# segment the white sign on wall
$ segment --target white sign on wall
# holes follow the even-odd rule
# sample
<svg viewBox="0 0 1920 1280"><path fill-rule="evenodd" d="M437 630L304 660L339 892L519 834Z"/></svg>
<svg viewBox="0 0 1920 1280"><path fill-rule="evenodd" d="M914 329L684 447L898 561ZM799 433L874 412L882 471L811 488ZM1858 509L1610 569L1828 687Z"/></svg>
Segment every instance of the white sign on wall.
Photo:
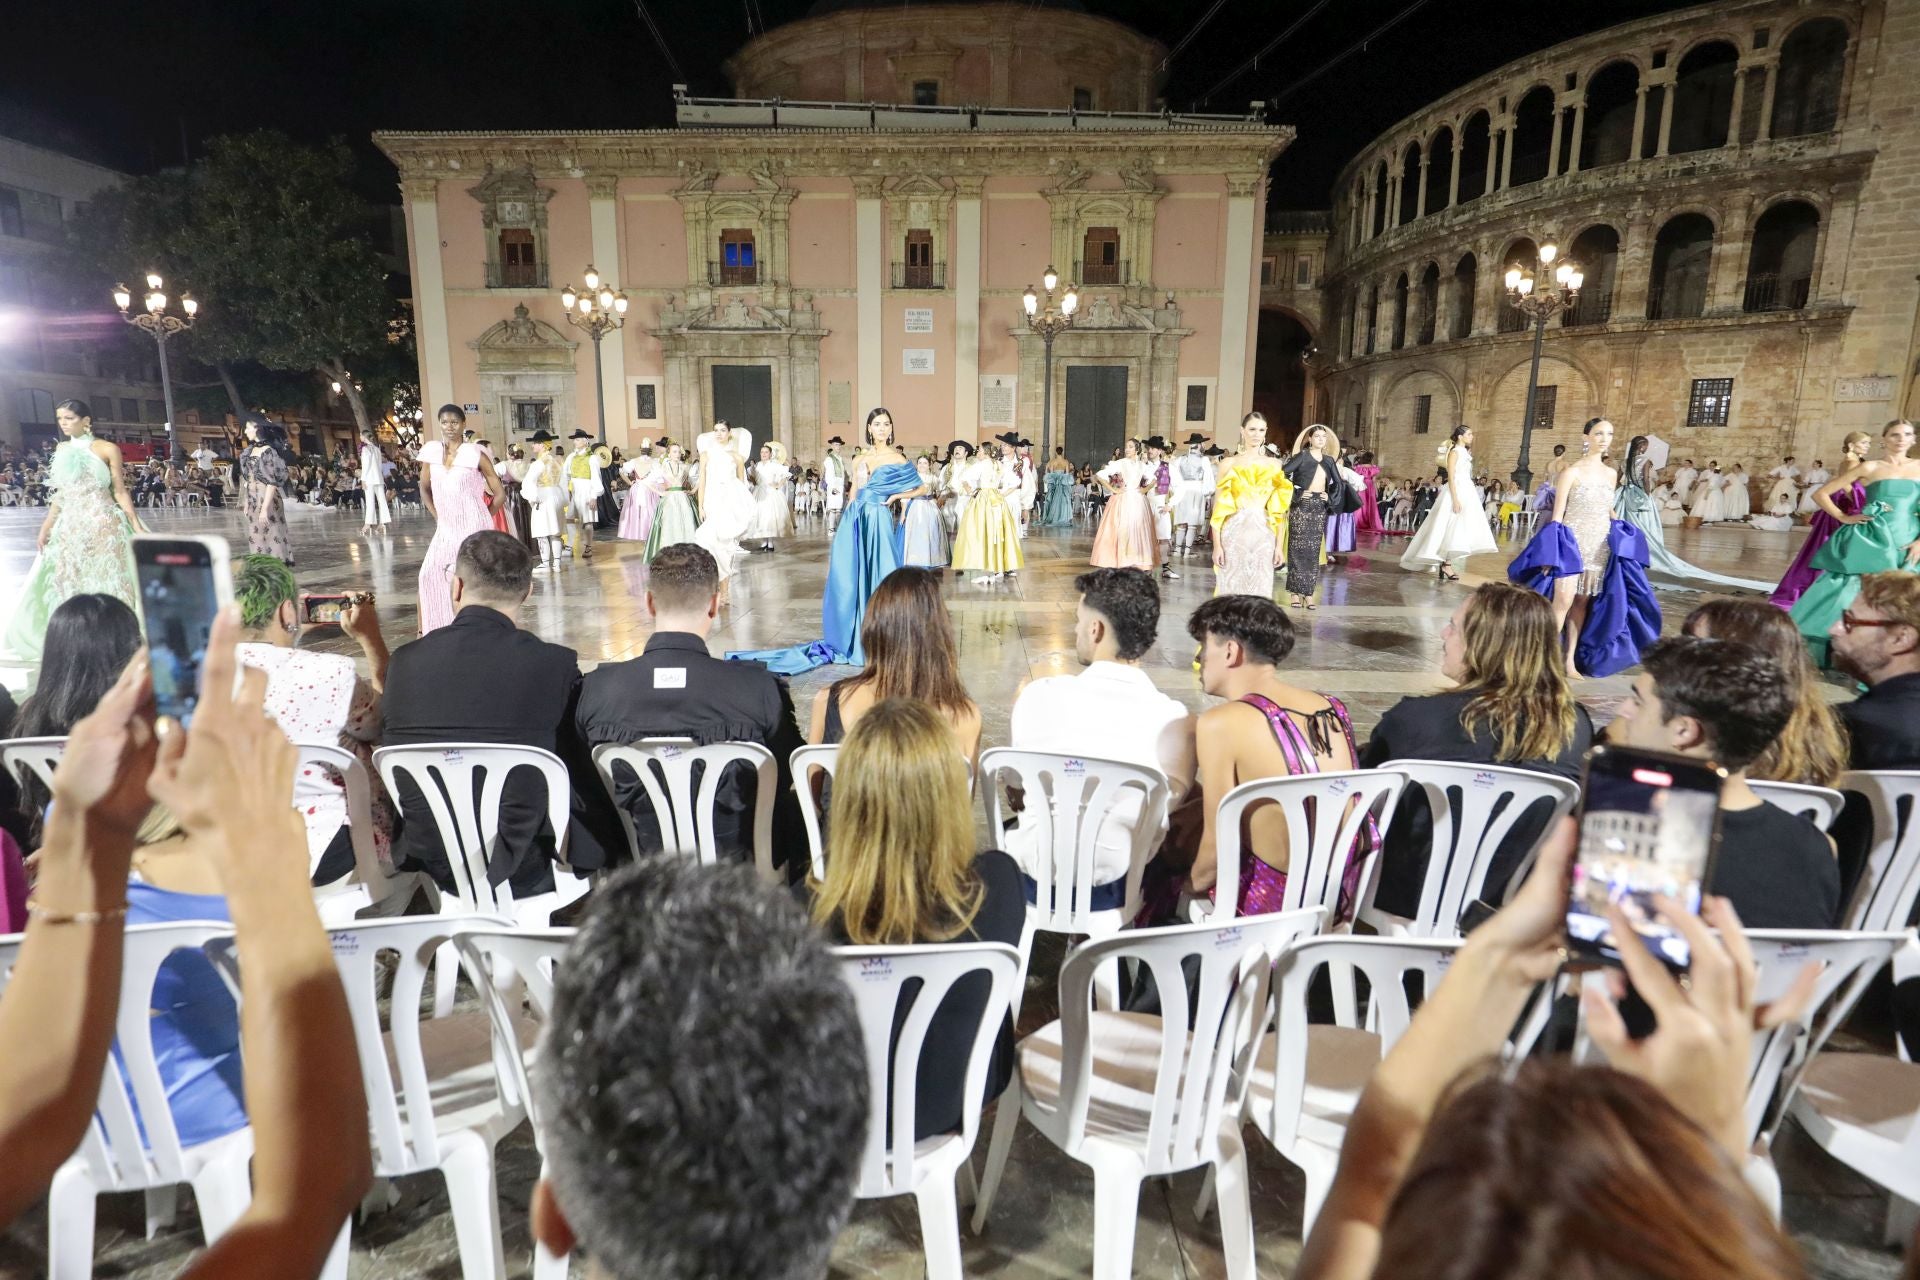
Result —
<svg viewBox="0 0 1920 1280"><path fill-rule="evenodd" d="M985 375L980 378L980 393L979 400L981 421L984 426L1010 427L1015 425L1017 378L1006 375Z"/></svg>
<svg viewBox="0 0 1920 1280"><path fill-rule="evenodd" d="M905 308L905 332L930 334L934 331L933 312L932 308Z"/></svg>
<svg viewBox="0 0 1920 1280"><path fill-rule="evenodd" d="M903 373L909 375L932 375L935 371L935 353L933 349L904 349L903 354Z"/></svg>
<svg viewBox="0 0 1920 1280"><path fill-rule="evenodd" d="M1834 400L1846 402L1891 400L1894 380L1891 376L1869 376L1865 377L1835 379L1834 387Z"/></svg>

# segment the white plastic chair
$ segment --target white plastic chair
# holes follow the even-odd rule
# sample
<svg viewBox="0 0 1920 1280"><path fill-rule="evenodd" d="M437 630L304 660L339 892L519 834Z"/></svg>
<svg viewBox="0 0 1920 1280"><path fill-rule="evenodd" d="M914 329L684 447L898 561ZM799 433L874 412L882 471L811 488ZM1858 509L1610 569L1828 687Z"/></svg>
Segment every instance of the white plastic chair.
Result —
<svg viewBox="0 0 1920 1280"><path fill-rule="evenodd" d="M1285 816L1289 838L1289 868L1281 911L1291 911L1304 906L1324 906L1330 921L1338 917L1340 892L1354 846L1370 813L1384 837L1407 777L1397 769L1382 768L1366 770L1332 771L1256 780L1234 787L1221 801L1215 826L1217 857L1215 902L1194 901L1192 911L1195 922L1224 923L1236 914L1242 850L1241 833L1246 812L1258 804L1274 802Z"/></svg>
<svg viewBox="0 0 1920 1280"><path fill-rule="evenodd" d="M1122 929L1139 914L1142 875L1166 828L1170 789L1165 775L1156 768L1093 757L1073 757L1055 753L996 748L981 756L981 773L988 782L987 813L993 848L1009 849L1009 820L1013 815L1006 801L1005 786L1018 786L1026 797L1020 830L1038 838L1022 842L1028 857L1027 871L1036 885L1036 902L1027 904L1020 946L1020 980L1014 996L1013 1015L1017 1019L1034 937L1038 931L1103 938ZM1138 817L1133 821L1124 900L1120 907L1095 910L1091 904L1097 846L1102 827L1113 808L1129 796L1138 802ZM1095 997L1101 1009L1118 1007L1118 965L1109 965L1096 974Z"/></svg>
<svg viewBox="0 0 1920 1280"><path fill-rule="evenodd" d="M856 1196L866 1199L916 1196L929 1280L959 1280L963 1275L955 1178L963 1177L971 1189L970 1157L977 1134L983 1095L997 1038L1008 1017L1020 964L1017 951L1003 943L969 943L921 946L848 946L834 948L842 977L854 994L860 1017L869 1074L871 1109ZM961 1130L915 1141L917 1085L927 1031L936 1012L956 983L983 974L992 985L966 1061ZM918 986L896 1033L896 1016L910 982Z"/></svg>
<svg viewBox="0 0 1920 1280"><path fill-rule="evenodd" d="M238 1220L250 1203L253 1136L250 1126L192 1147L181 1144L152 1044L153 990L162 964L177 952L202 949L231 937L231 925L209 921L130 926L125 931L115 1038L121 1065L110 1062L102 1075L98 1107L78 1150L58 1170L49 1189L48 1273L52 1280L84 1280L92 1275L97 1196L110 1193L144 1191L149 1195L149 1228L172 1217L172 1189L183 1183L192 1184L206 1242L213 1243Z"/></svg>
<svg viewBox="0 0 1920 1280"><path fill-rule="evenodd" d="M1823 832L1828 831L1844 806L1844 796L1840 791L1811 785L1749 780L1749 786L1763 800L1789 812L1805 817Z"/></svg>
<svg viewBox="0 0 1920 1280"><path fill-rule="evenodd" d="M354 854L354 871L340 882L316 889L316 902L325 925L350 923L359 911L373 906L381 916L399 914L409 905L415 887L431 880L416 873L389 873L378 858L374 843L371 807L371 779L362 761L351 752L331 743L296 743L300 769L321 768L343 780L347 814L345 824ZM310 850L310 870L316 870L325 846Z"/></svg>
<svg viewBox="0 0 1920 1280"><path fill-rule="evenodd" d="M704 865L712 865L720 858L715 828L715 804L722 780L730 765L745 765L756 773L752 836L753 861L760 878L768 884L785 884L785 877L773 864L771 820L776 783L775 759L768 749L756 743L726 742L695 747L689 739L645 739L629 745L603 744L593 751L594 762L609 795L618 810L634 859L652 855L653 850L641 850L632 816L620 802L614 770L622 767L634 774L655 817L662 838L662 852L697 858ZM702 768L696 785L694 766Z"/></svg>
<svg viewBox="0 0 1920 1280"><path fill-rule="evenodd" d="M802 746L790 754L790 773L799 804L809 847L813 878L823 881L825 877L825 829L822 819L821 794L834 775L840 749L840 744Z"/></svg>
<svg viewBox="0 0 1920 1280"><path fill-rule="evenodd" d="M1551 832L1579 800L1579 787L1569 780L1517 768L1419 760L1394 760L1381 767L1399 772L1424 792L1433 817L1432 842L1416 914L1408 919L1377 908L1373 901L1383 871L1377 856L1368 871L1358 918L1387 936L1450 937L1457 935L1457 923L1463 910L1482 895L1485 879L1503 841L1523 814L1543 799L1553 806L1543 833Z"/></svg>
<svg viewBox="0 0 1920 1280"><path fill-rule="evenodd" d="M1842 775L1836 786L1843 793L1859 793L1871 808L1873 823L1872 842L1853 898L1846 911L1844 925L1851 930L1879 930L1904 928L1912 915L1916 898L1920 898L1920 771L1853 771ZM1901 974L1903 956L1895 960L1895 980L1915 974Z"/></svg>
<svg viewBox="0 0 1920 1280"><path fill-rule="evenodd" d="M1092 1168L1095 1177L1094 1280L1119 1280L1130 1275L1141 1180L1207 1165L1216 1171L1223 1246L1229 1280L1251 1280L1255 1273L1246 1159L1238 1115L1227 1098L1234 1069L1264 1024L1273 960L1295 940L1318 929L1325 911L1312 908L1213 923L1137 930L1083 943L1069 954L1060 972L1060 1018L1021 1040L1013 1082L1000 1100L973 1225L977 1233L985 1225L1021 1115L1064 1153ZM1151 970L1161 997L1162 1015L1095 1011L1090 1003L1097 968L1120 959L1135 960ZM1183 961L1196 961L1198 1005L1192 1009Z"/></svg>
<svg viewBox="0 0 1920 1280"><path fill-rule="evenodd" d="M63 736L51 737L23 738L0 741L0 764L13 774L20 785L24 787L30 779L37 781L48 790L52 790L54 773L64 753L67 739Z"/></svg>

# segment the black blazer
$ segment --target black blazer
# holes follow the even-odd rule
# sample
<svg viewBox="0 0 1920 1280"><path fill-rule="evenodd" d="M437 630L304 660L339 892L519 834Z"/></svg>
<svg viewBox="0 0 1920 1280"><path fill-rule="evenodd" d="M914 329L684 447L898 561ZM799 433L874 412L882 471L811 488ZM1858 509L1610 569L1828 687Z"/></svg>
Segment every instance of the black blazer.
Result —
<svg viewBox="0 0 1920 1280"><path fill-rule="evenodd" d="M688 737L701 746L730 740L758 743L772 751L778 772L772 825L775 864L787 867L790 878L807 869L809 862L803 822L791 783L789 757L803 742L787 685L760 663L712 658L703 639L690 633L661 632L651 636L640 658L602 665L585 677L575 716L577 731L588 750L606 743L626 744L650 737ZM749 771L736 767L724 781L716 799L716 835L721 851L743 859L751 859L753 788ZM659 827L641 787L621 771L618 802L633 819L642 850L660 847Z"/></svg>
<svg viewBox="0 0 1920 1280"><path fill-rule="evenodd" d="M1289 482L1295 486L1297 498L1305 494L1311 483L1315 462L1310 451L1303 449L1298 453L1289 456L1282 466ZM1337 501L1345 486L1344 480L1334 459L1330 455L1319 459L1318 466L1325 476L1325 492L1330 509L1339 505Z"/></svg>
<svg viewBox="0 0 1920 1280"><path fill-rule="evenodd" d="M1873 686L1853 702L1839 704L1836 708L1850 734L1850 766L1855 769L1913 769L1920 766L1920 673L1893 677Z"/></svg>
<svg viewBox="0 0 1920 1280"><path fill-rule="evenodd" d="M604 866L606 841L619 830L609 808L595 813L591 801L602 792L588 756L573 729L573 713L581 679L574 650L545 642L495 609L469 604L457 613L453 622L393 651L383 695L383 746L465 741L524 745L555 752L567 763L572 790L568 862L580 871ZM547 818L545 790L537 776L523 770L510 777L501 804L500 837L488 863L491 881L510 881L517 895L551 889L555 840ZM403 821L395 842L395 864L425 869L446 888L452 885L446 856L423 795L404 782L398 799Z"/></svg>

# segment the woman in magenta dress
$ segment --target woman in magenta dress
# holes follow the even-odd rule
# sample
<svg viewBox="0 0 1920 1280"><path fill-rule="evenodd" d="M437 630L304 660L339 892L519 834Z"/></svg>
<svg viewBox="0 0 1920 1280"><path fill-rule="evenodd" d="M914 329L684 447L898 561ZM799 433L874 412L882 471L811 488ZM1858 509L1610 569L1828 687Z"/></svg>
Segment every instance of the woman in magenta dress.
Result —
<svg viewBox="0 0 1920 1280"><path fill-rule="evenodd" d="M451 581L460 545L473 533L495 528L487 498L497 507L505 500L502 486L486 453L474 442L461 443L465 415L457 405L444 405L437 415L443 439L423 445L417 456L422 466L421 496L429 514L439 522L419 571L419 630L421 635L452 622Z"/></svg>
<svg viewBox="0 0 1920 1280"><path fill-rule="evenodd" d="M1378 477L1381 470L1374 463L1374 454L1369 450L1359 454L1352 469L1364 478L1364 487L1356 527L1357 533L1383 535L1386 531L1378 504Z"/></svg>
<svg viewBox="0 0 1920 1280"><path fill-rule="evenodd" d="M1783 609L1790 609L1822 572L1811 565L1812 557L1826 544L1840 524L1823 510L1816 508L1809 524L1809 534L1786 573L1769 597L1772 603ZM1871 444L1871 436L1857 431L1845 436L1841 471L1843 475L1865 460ZM1832 496L1832 501L1844 513L1851 515L1859 512L1865 501L1864 487L1858 481Z"/></svg>

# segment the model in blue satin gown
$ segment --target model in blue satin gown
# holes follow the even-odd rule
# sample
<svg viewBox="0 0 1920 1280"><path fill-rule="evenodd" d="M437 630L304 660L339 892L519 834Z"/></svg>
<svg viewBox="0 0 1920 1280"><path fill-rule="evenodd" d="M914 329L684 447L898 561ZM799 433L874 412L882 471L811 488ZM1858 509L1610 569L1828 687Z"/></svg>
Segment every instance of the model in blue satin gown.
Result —
<svg viewBox="0 0 1920 1280"><path fill-rule="evenodd" d="M1048 471L1045 477L1045 495L1041 525L1048 527L1070 527L1073 522L1071 498L1073 481L1072 473L1066 470Z"/></svg>

